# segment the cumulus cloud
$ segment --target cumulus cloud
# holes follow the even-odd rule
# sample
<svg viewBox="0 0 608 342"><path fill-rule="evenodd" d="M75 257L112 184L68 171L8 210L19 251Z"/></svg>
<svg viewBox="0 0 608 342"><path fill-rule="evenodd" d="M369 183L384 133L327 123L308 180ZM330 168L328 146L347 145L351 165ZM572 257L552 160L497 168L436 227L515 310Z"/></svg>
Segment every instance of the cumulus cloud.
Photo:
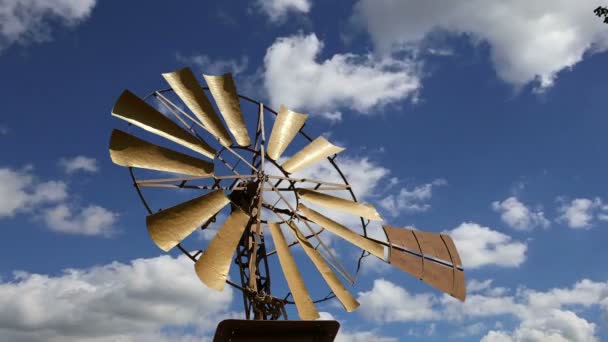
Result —
<svg viewBox="0 0 608 342"><path fill-rule="evenodd" d="M596 334L596 325L576 315L574 312L565 310L551 310L541 316L524 320L513 333L507 333L503 331L491 331L480 340L485 342L500 341L561 341L565 342L569 341L590 342L598 341Z"/></svg>
<svg viewBox="0 0 608 342"><path fill-rule="evenodd" d="M491 265L502 267L516 267L522 264L526 258L527 245L525 243L513 240L510 236L475 223L463 223L452 230L447 232L453 239L458 249L464 267L470 269Z"/></svg>
<svg viewBox="0 0 608 342"><path fill-rule="evenodd" d="M435 319L439 317L437 312L433 310L434 297L429 294L411 294L405 289L391 282L384 279L378 279L374 281L372 289L368 291L359 292L357 300L360 302L361 306L358 311L362 316L369 320L384 322L424 321L425 320Z"/></svg>
<svg viewBox="0 0 608 342"><path fill-rule="evenodd" d="M353 330L346 326L345 326L344 322L340 321L341 326L335 339L336 342L365 342L369 341L388 342L397 342L396 338L387 336L383 336L374 330L370 331L360 330ZM330 313L328 312L319 312L320 316L319 320L339 320Z"/></svg>
<svg viewBox="0 0 608 342"><path fill-rule="evenodd" d="M48 0L44 1L32 0L5 0L0 3L0 51L15 43L21 43L47 41L51 39L51 23L60 23L67 26L73 26L87 19L96 3L96 0Z"/></svg>
<svg viewBox="0 0 608 342"><path fill-rule="evenodd" d="M608 207L603 204L600 198L597 197L593 199L583 198L578 198L573 200L568 203L563 203L558 209L559 216L558 220L565 223L569 227L575 229L588 229L592 227L594 219L597 218L604 221L608 220L606 213L608 213Z"/></svg>
<svg viewBox="0 0 608 342"><path fill-rule="evenodd" d="M492 287L492 280L469 282L470 290L464 303L446 294L440 295L433 293L412 294L402 287L384 279L374 281L374 287L369 291L359 293L360 308L358 312L366 319L382 323L399 321L404 322L410 321L427 322L441 321L455 324L460 328L454 333L454 337L478 336L484 341L598 341L596 324L582 317L586 310L598 308L608 315L608 282L596 282L586 279L580 280L570 287L549 289L544 291L540 291L521 286L515 291L499 287ZM515 320L515 325L512 331L505 330L502 319ZM492 330L484 323L491 319L497 320Z"/></svg>
<svg viewBox="0 0 608 342"><path fill-rule="evenodd" d="M0 168L0 218L5 217L10 217L21 211L28 211L39 205L61 201L68 197L67 186L64 182L58 181L53 181L41 182L32 174L30 169L18 170L7 168Z"/></svg>
<svg viewBox="0 0 608 342"><path fill-rule="evenodd" d="M257 8L262 12L267 15L272 22L280 22L284 20L289 12L306 14L310 11L312 4L310 0L257 0L256 3Z"/></svg>
<svg viewBox="0 0 608 342"><path fill-rule="evenodd" d="M68 341L179 341L198 340L211 334L221 319L232 314L228 311L233 294L229 286L222 293L208 289L200 283L193 271L192 262L185 257L162 256L155 258L134 260L126 264L117 262L85 269L68 269L55 276L16 271L13 280L0 283L0 334L4 339L12 341L47 341L51 342Z"/></svg>
<svg viewBox="0 0 608 342"><path fill-rule="evenodd" d="M442 32L455 35L466 34L474 43L483 42L487 43L490 49L490 58L499 77L517 88L536 80L538 89L550 88L560 71L571 68L582 60L586 54L603 51L608 48L608 41L603 24L597 20L590 20L590 10L598 5L593 0L586 0L574 2L566 0L554 1L531 1L519 0L504 2L490 2L479 0L469 0L454 2L447 0L433 0L422 3L413 1L389 1L361 0L356 4L353 20L367 30L378 51L385 54L415 48L431 33Z"/></svg>
<svg viewBox="0 0 608 342"><path fill-rule="evenodd" d="M489 279L482 281L480 281L476 279L471 279L473 280L468 281L466 286L467 292L468 293L478 292L486 289L490 287L492 283L493 279Z"/></svg>
<svg viewBox="0 0 608 342"><path fill-rule="evenodd" d="M114 226L118 218L118 214L100 206L96 205L90 205L82 208L76 213L66 204L60 204L54 207L44 210L43 214L43 218L46 224L51 230L64 233L85 235L92 236L99 236L110 237L115 231Z"/></svg>
<svg viewBox="0 0 608 342"><path fill-rule="evenodd" d="M536 227L548 228L550 224L549 220L545 218L543 211L539 210L531 210L523 203L516 198L518 197L509 197L501 202L497 201L493 202L492 205L493 210L500 213L502 221L512 228L519 230L530 230Z"/></svg>
<svg viewBox="0 0 608 342"><path fill-rule="evenodd" d="M608 283L584 279L574 284L571 288L557 288L544 291L539 291L521 287L514 296L490 296L483 294L474 294L467 297L467 301L463 304L457 302L447 295L442 298L444 317L454 320L461 320L469 318L477 320L494 316L509 315L514 316L519 322L513 331L495 330L490 331L483 337L482 341L543 341L547 340L564 341L598 341L596 324L588 321L576 314L583 308L590 308L594 306L601 306L608 296Z"/></svg>
<svg viewBox="0 0 608 342"><path fill-rule="evenodd" d="M34 218L41 219L49 229L58 232L74 234L108 236L115 232L114 226L119 215L99 205L90 204L84 207L75 208L69 202L68 186L65 182L54 180L42 182L32 172L32 168L27 168L20 170L15 170L8 168L0 168L0 218L11 217L19 213L29 213Z"/></svg>
<svg viewBox="0 0 608 342"><path fill-rule="evenodd" d="M387 196L380 201L380 206L387 210L392 216L397 216L401 213L406 212L404 213L424 212L429 210L431 206L427 201L431 199L433 188L446 185L448 183L443 179L435 179L433 182L416 186L412 189L404 188L401 189L398 194Z"/></svg>
<svg viewBox="0 0 608 342"><path fill-rule="evenodd" d="M72 174L79 171L86 172L94 173L98 171L97 159L80 155L72 158L62 158L59 163L64 170L67 174Z"/></svg>
<svg viewBox="0 0 608 342"><path fill-rule="evenodd" d="M263 73L264 85L272 105L276 107L282 104L297 111L308 111L312 114L325 113L325 117L338 118L335 114L341 108L348 108L364 114L374 109L414 96L420 86L415 63L408 61L401 62L390 58L377 59L369 55L336 54L325 60L318 59L324 45L315 34L304 35L299 34L277 39L268 49L265 56Z"/></svg>

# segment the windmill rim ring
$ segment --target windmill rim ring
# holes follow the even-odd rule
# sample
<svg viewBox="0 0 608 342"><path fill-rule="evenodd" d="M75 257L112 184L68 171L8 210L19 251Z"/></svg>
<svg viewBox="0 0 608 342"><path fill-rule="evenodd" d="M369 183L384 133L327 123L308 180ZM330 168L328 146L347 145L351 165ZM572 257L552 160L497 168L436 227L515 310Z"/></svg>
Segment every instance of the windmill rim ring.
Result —
<svg viewBox="0 0 608 342"><path fill-rule="evenodd" d="M338 165L335 160L336 156L334 155L326 158L340 177L347 187L344 190L348 191L353 201L358 202L357 198L346 177ZM139 198L147 212L151 215L153 212L140 187L132 167L128 167L129 173ZM237 96L241 99L259 106L263 105L263 109L268 111L277 117L278 112L262 103L247 96L237 93ZM360 271L362 260L370 254L366 251L362 251L358 259L353 277L354 280L351 286L355 285ZM164 89L153 91L146 95L142 100L146 101L158 93L174 92L172 88L164 88ZM178 243L176 247L185 255L195 262L197 255L203 252L199 250L194 256L184 248ZM330 290L328 294L324 297L313 301L313 303L320 303L334 298L336 295ZM370 221L360 217L361 227L364 236L367 236L367 227ZM304 125L297 133L309 142L314 141L304 130ZM253 148L243 147L234 144L231 148L246 150L255 154L261 152ZM248 291L248 290L230 280L226 280L226 283L241 291ZM269 158L266 158L286 176L289 175L277 162ZM289 291L284 299L280 299L286 304L296 304L288 299L291 293ZM208 92L210 87L200 85L202 89ZM295 198L297 204L300 198L296 194ZM318 233L324 232L321 229ZM220 154L219 151L216 156ZM295 244L288 247L295 246Z"/></svg>

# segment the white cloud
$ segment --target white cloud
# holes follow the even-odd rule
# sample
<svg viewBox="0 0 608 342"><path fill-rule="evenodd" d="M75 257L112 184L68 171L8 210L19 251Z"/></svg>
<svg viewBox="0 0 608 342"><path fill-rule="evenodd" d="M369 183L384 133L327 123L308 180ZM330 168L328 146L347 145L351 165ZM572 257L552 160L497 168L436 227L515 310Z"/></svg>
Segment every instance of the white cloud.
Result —
<svg viewBox="0 0 608 342"><path fill-rule="evenodd" d="M374 281L373 287L370 291L360 292L357 299L361 305L358 312L367 319L380 322L413 321L422 321L438 318L438 313L433 310L434 297L429 294L411 294L403 288L391 282L384 279L378 279Z"/></svg>
<svg viewBox="0 0 608 342"><path fill-rule="evenodd" d="M509 197L501 202L499 201L492 202L492 208L497 212L501 214L502 221L511 227L517 230L530 230L536 227L540 227L545 228L549 227L550 223L545 217L543 211L539 210L533 211L529 209L526 205L518 200L517 197Z"/></svg>
<svg viewBox="0 0 608 342"><path fill-rule="evenodd" d="M247 56L242 56L240 61L233 59L220 59L214 60L206 55L195 55L187 56L177 53L176 55L176 59L187 66L193 66L200 70L205 74L210 75L220 75L228 72L235 76L243 73L248 68L248 60Z"/></svg>
<svg viewBox="0 0 608 342"><path fill-rule="evenodd" d="M86 269L69 269L56 276L23 272L16 272L14 280L0 283L0 336L9 341L97 341L195 341L212 334L220 320L231 314L229 310L233 292L229 286L222 293L208 289L196 278L191 261L185 257L162 256L155 258L134 260L128 264L116 262ZM167 331L179 331L180 333L167 333Z"/></svg>
<svg viewBox="0 0 608 342"><path fill-rule="evenodd" d="M433 32L445 32L456 35L467 34L474 43L483 42L488 43L492 62L499 77L505 81L518 87L537 80L539 89L547 88L553 84L559 71L571 68L582 60L585 54L606 50L608 46L608 38L605 33L605 25L590 16L590 10L596 7L597 3L591 0L573 1L567 0L551 1L547 0L537 1L516 0L505 2L489 2L482 0L466 0L455 3L448 0L432 0L422 3L414 1L390 1L360 0L355 7L354 21L367 29L377 49L382 53L412 49Z"/></svg>
<svg viewBox="0 0 608 342"><path fill-rule="evenodd" d="M416 72L416 65L411 61L399 62L390 58L377 59L369 55L336 54L326 60L317 60L324 45L315 34L304 35L299 34L294 36L279 38L268 48L264 60L264 85L273 106L284 105L297 111L310 111L310 114L335 112L341 108L348 108L362 113L414 96L420 85Z"/></svg>
<svg viewBox="0 0 608 342"><path fill-rule="evenodd" d="M597 213L599 220L606 220L606 213L608 209L607 207L602 205L602 200L597 197L593 199L581 198L574 199L569 203L564 203L557 209L560 214L558 220L561 222L565 222L570 228L579 229L586 229L591 228L594 219Z"/></svg>
<svg viewBox="0 0 608 342"><path fill-rule="evenodd" d="M21 170L15 170L7 168L0 168L0 218L13 216L19 213L29 213L34 218L41 219L49 229L58 232L73 234L109 236L115 232L114 226L119 215L98 205L90 204L75 212L70 204L67 184L62 181L52 181L40 182L32 172L32 167Z"/></svg>
<svg viewBox="0 0 608 342"><path fill-rule="evenodd" d="M114 226L118 218L118 214L100 206L96 205L90 205L80 209L78 212L74 213L72 209L65 204L60 204L54 207L44 210L43 214L43 218L46 224L51 230L64 233L73 234L110 237L115 231Z"/></svg>
<svg viewBox="0 0 608 342"><path fill-rule="evenodd" d="M97 159L80 155L72 158L62 158L59 163L64 170L67 174L71 174L79 171L88 172L94 173L98 171Z"/></svg>
<svg viewBox="0 0 608 342"><path fill-rule="evenodd" d="M384 336L374 331L353 331L345 329L340 329L336 338L334 342L367 342L371 341L384 342L397 342L398 339L394 337Z"/></svg>
<svg viewBox="0 0 608 342"><path fill-rule="evenodd" d="M338 334L335 339L336 342L366 342L370 341L387 342L396 342L397 338L380 335L375 331L352 330L346 327L344 323L340 321L340 329L338 330ZM327 312L319 312L320 318L317 320L337 320L331 313Z"/></svg>
<svg viewBox="0 0 608 342"><path fill-rule="evenodd" d="M334 111L332 112L323 112L319 113L319 115L331 122L334 123L336 123L342 121L343 117L342 113L339 111Z"/></svg>
<svg viewBox="0 0 608 342"><path fill-rule="evenodd" d="M42 41L47 41L51 39L51 23L60 23L64 25L71 26L75 25L88 18L96 2L95 0L47 0L43 1L35 0L5 0L0 3L0 50L6 48L12 44L17 42L22 44L31 41L37 42Z"/></svg>
<svg viewBox="0 0 608 342"><path fill-rule="evenodd" d="M492 280L469 282L468 286L478 288L470 290L464 303L446 294L440 295L433 293L411 294L402 287L380 278L375 282L372 290L359 293L358 300L362 303L359 311L365 319L381 322L408 321L436 321L451 322L461 327L453 336L461 337L485 334L482 341L597 341L597 325L580 316L585 310L599 307L608 316L608 282L596 282L586 279L580 280L570 287L549 289L545 291L539 291L519 286L513 295L508 295L510 290L499 287L491 287ZM512 331L504 331L503 318L515 319L516 325ZM491 319L495 320L494 330L487 332L487 322Z"/></svg>
<svg viewBox="0 0 608 342"><path fill-rule="evenodd" d="M493 281L492 279L488 279L483 281L480 281L476 279L473 279L468 281L466 286L467 292L468 293L472 293L481 291L489 288L491 285Z"/></svg>
<svg viewBox="0 0 608 342"><path fill-rule="evenodd" d="M435 179L433 182L416 186L412 189L402 188L398 194L384 197L380 202L380 206L387 210L391 215L396 216L403 212L407 213L422 212L429 210L431 206L426 202L431 199L433 188L445 185L448 183L443 179Z"/></svg>
<svg viewBox="0 0 608 342"><path fill-rule="evenodd" d="M41 182L36 179L29 169L19 170L15 170L8 168L0 168L0 218L5 217L10 217L21 211L27 211L32 210L35 206L47 203L52 203L64 200L68 197L67 190L67 186L64 182L56 181Z"/></svg>
<svg viewBox="0 0 608 342"><path fill-rule="evenodd" d="M466 302L462 304L445 295L441 300L444 307L443 314L447 319L456 320L461 320L469 318L477 320L494 316L511 315L519 319L519 325L511 332L499 330L494 330L487 333L482 340L489 341L597 341L596 330L596 325L577 315L581 308L589 308L593 306L601 306L608 297L608 282L595 282L585 279L574 284L571 288L557 288L544 291L531 290L524 287L519 288L515 296L502 295L497 297L478 294L469 295Z"/></svg>
<svg viewBox="0 0 608 342"><path fill-rule="evenodd" d="M10 131L8 127L5 125L0 124L0 135L7 135L9 132Z"/></svg>
<svg viewBox="0 0 608 342"><path fill-rule="evenodd" d="M465 269L471 269L478 268L483 266L492 265L503 267L516 267L522 264L526 258L527 245L521 242L512 240L510 236L480 225L475 223L463 223L452 230L447 232L453 239L457 247Z"/></svg>
<svg viewBox="0 0 608 342"><path fill-rule="evenodd" d="M266 14L272 22L279 22L284 20L289 12L305 13L303 14L309 13L312 6L311 0L257 0L256 5L260 11Z"/></svg>
<svg viewBox="0 0 608 342"><path fill-rule="evenodd" d="M591 342L598 341L596 334L596 325L578 316L573 311L553 309L536 317L532 317L523 321L512 333L507 333L503 331L491 331L480 340L486 342L499 341L545 341L566 342L570 341L579 342Z"/></svg>

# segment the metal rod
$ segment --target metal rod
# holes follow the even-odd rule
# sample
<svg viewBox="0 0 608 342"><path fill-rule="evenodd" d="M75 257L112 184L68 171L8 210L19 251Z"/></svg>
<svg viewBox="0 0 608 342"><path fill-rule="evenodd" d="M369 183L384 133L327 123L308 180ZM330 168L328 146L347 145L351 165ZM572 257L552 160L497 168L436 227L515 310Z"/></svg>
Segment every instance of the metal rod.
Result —
<svg viewBox="0 0 608 342"><path fill-rule="evenodd" d="M345 188L350 188L350 185L324 181L312 180L313 179L299 178L301 179L283 176L269 175L268 175L268 178L275 179L288 180L294 182L307 182L320 184L327 185L337 186L341 186Z"/></svg>
<svg viewBox="0 0 608 342"><path fill-rule="evenodd" d="M323 259L326 263L328 263L336 269L336 271L341 274L340 275L346 279L350 278L349 277L349 275L344 268L344 270L337 269L322 253L318 253ZM288 229L293 230L293 226L292 228L286 220L278 213L274 211L272 212L284 223L288 226ZM313 235L315 236L319 233L315 234ZM297 234L293 234L296 236L297 237ZM317 239L320 241L319 237ZM290 247L288 244L288 248ZM297 238L295 239L298 240Z"/></svg>
<svg viewBox="0 0 608 342"><path fill-rule="evenodd" d="M266 181L266 183L273 187L274 191L280 196L283 201L289 208L297 218L305 224L309 230L312 235L313 233L317 240L324 248L326 253L328 253L333 260L342 270L347 276L345 278L352 286L353 282L353 278L335 256L331 251L327 245L323 242L315 231L310 226L306 220L300 219L300 217L296 211L291 205L284 197L274 186L271 182ZM335 267L333 263L329 264Z"/></svg>
<svg viewBox="0 0 608 342"><path fill-rule="evenodd" d="M211 178L216 179L228 179L239 178L237 179L246 178L254 178L250 175L246 175L226 176L215 176L212 175L208 176L203 176L181 177L171 178L151 179L137 180L137 184L152 183L160 183L178 181L185 181L192 180L207 179Z"/></svg>
<svg viewBox="0 0 608 342"><path fill-rule="evenodd" d="M198 125L201 128L213 136L219 141L219 139L201 123L197 120L196 120L176 105L174 104L160 93L156 92L158 96L162 98L176 110ZM241 156L228 146L224 146L224 147L251 168L255 171L258 172L258 170Z"/></svg>
<svg viewBox="0 0 608 342"><path fill-rule="evenodd" d="M195 185L188 185L168 184L146 183L138 185L141 187L160 188L180 188L189 189L212 190L246 190L246 187L223 187L217 186Z"/></svg>
<svg viewBox="0 0 608 342"><path fill-rule="evenodd" d="M255 231L253 245L253 250L249 265L250 283L250 287L256 289L256 267L258 243L262 231L261 222L263 195L263 180L261 180L258 187L257 196L256 230ZM260 103L259 117L261 136L260 154L261 156L261 166L258 179L264 176L264 153L265 155L264 147L265 143L264 120L263 115L264 105Z"/></svg>

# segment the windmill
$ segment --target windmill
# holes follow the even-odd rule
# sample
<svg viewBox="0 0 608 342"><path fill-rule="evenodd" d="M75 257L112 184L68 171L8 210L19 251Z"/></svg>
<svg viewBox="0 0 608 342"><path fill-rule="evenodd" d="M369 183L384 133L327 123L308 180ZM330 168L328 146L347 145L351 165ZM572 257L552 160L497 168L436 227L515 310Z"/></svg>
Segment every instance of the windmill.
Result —
<svg viewBox="0 0 608 342"><path fill-rule="evenodd" d="M231 75L203 76L207 86L201 85L191 70L186 68L162 75L171 88L155 91L142 99L125 89L112 110L112 115L129 123L129 128L159 141L152 142L118 129L113 130L110 141L110 156L114 163L128 168L137 192L147 210L146 225L151 239L163 252L178 248L194 262L194 271L204 285L221 292L227 284L242 292L246 320L262 321L287 319L286 305L294 304L300 319L305 321L320 318L315 304L335 297L349 313L360 305L347 289L355 282L363 258L370 256L381 260L462 301L465 297L464 273L459 255L452 239L448 235L386 225L382 226L386 239L374 239L368 235L368 224L383 219L372 205L358 202L352 188L335 158L343 149L322 137L312 138L303 131L307 116L282 106L278 112L251 98L238 94ZM329 233L361 250L355 272L347 269L324 239ZM329 288L328 296L313 300L299 266L307 257ZM181 201L167 192L159 196L170 205L154 212L145 193L149 188L178 189L181 197L186 190L195 190L196 198ZM184 242L198 229L208 232L217 231L204 250L185 247ZM282 274L289 289L287 296L276 296L270 282L272 258ZM341 181L304 178L297 176L323 162ZM360 228L348 227L330 216L334 212L359 218ZM238 271L238 283L228 278L232 264ZM294 248L301 248L304 253L293 253ZM294 148L291 155L285 152ZM274 244L274 250L266 249Z"/></svg>

